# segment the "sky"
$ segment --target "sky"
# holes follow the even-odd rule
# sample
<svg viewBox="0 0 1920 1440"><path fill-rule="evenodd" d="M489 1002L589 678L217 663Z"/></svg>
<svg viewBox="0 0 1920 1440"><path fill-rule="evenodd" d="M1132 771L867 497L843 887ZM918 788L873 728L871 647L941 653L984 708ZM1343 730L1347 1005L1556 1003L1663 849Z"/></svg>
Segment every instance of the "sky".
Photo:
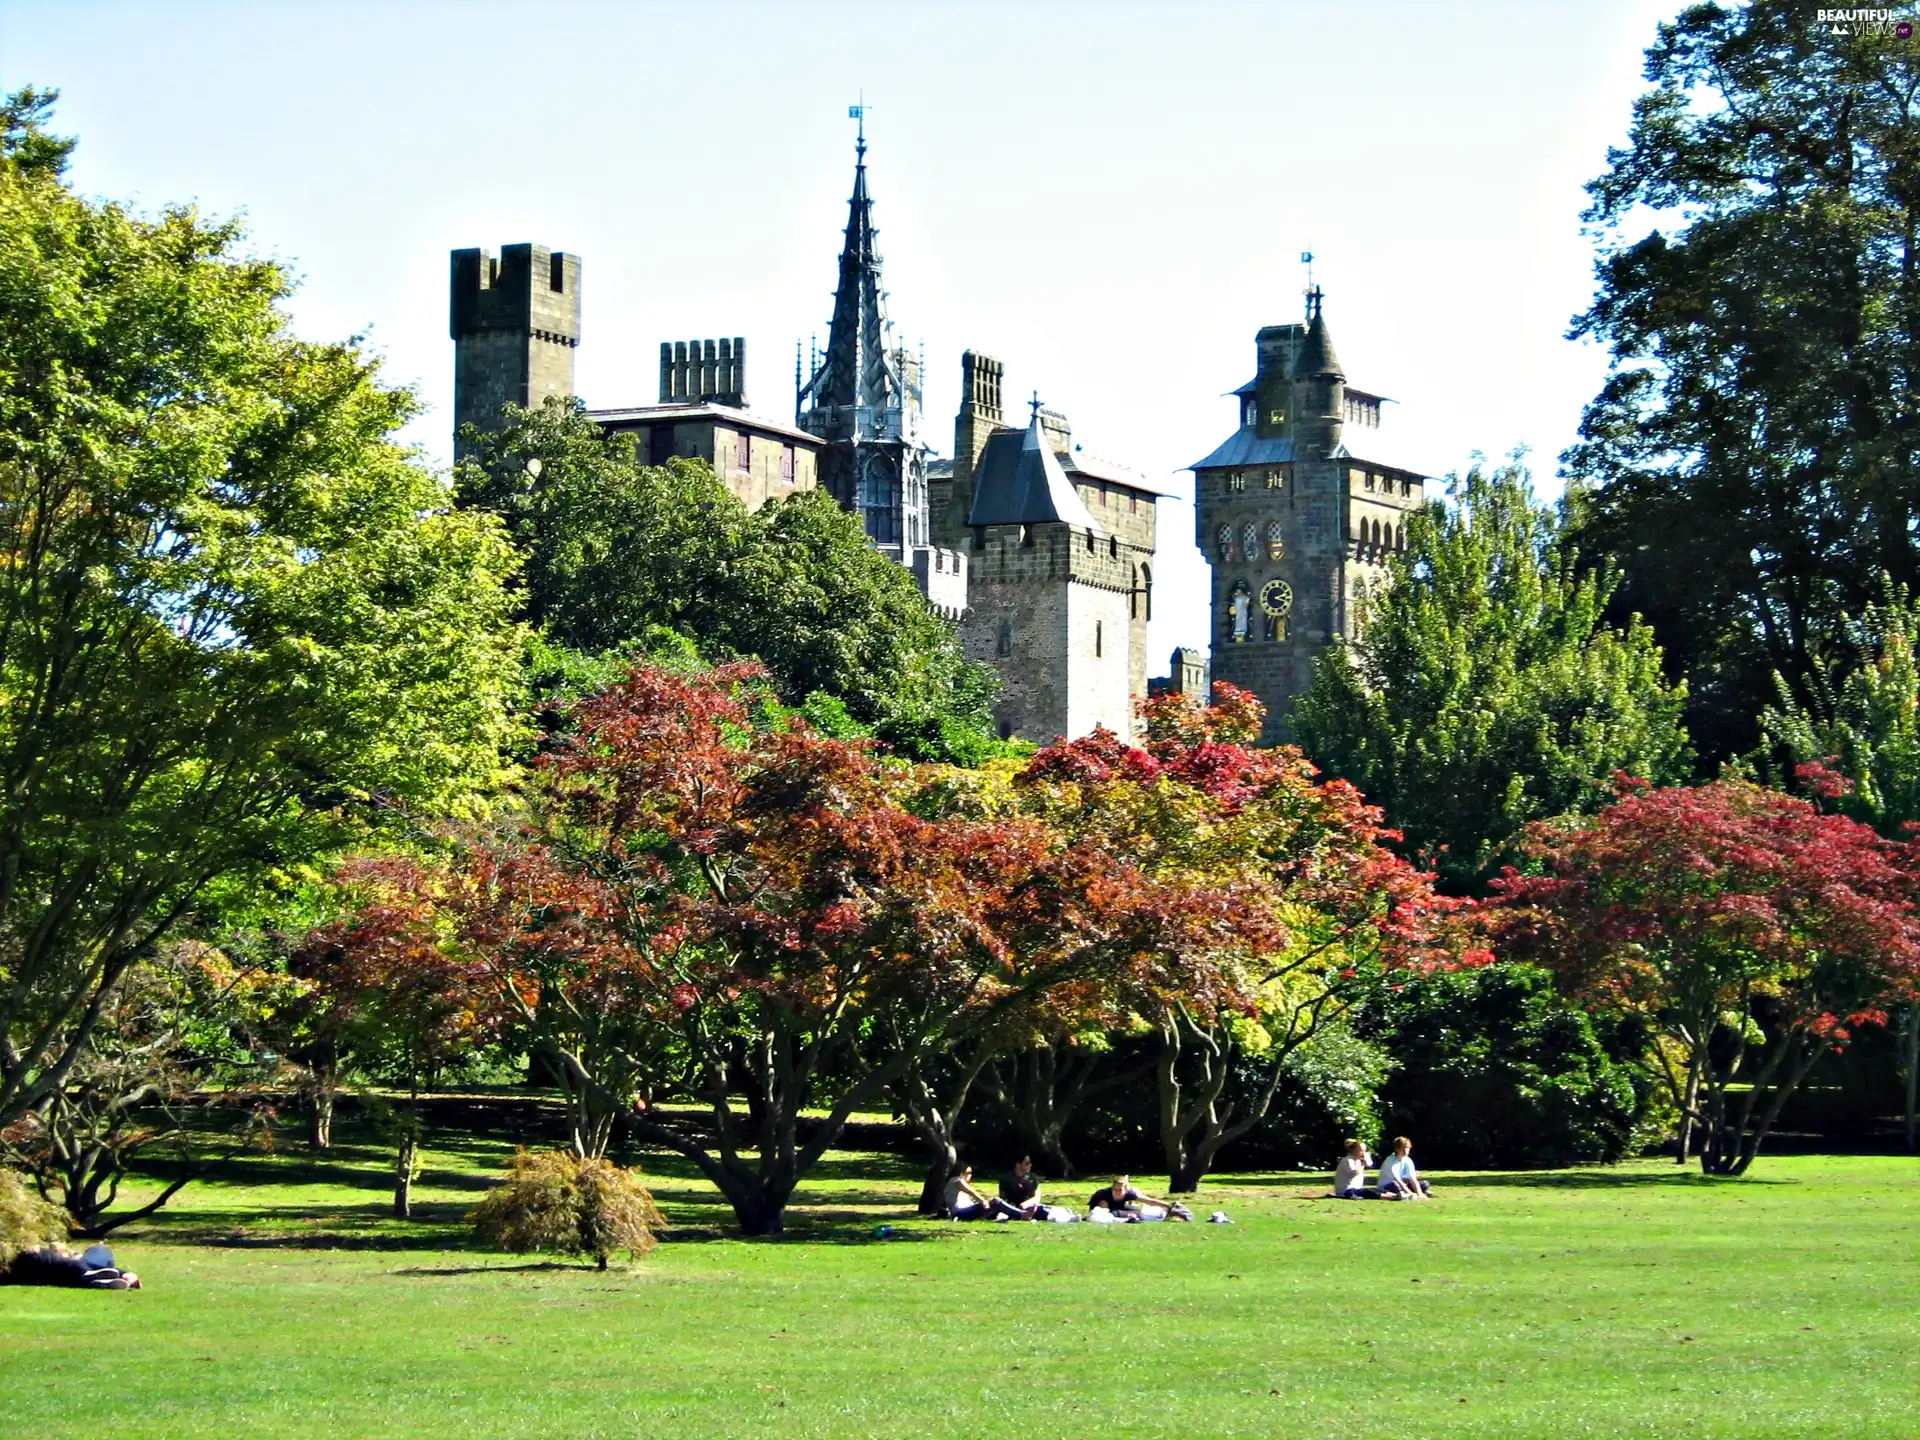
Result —
<svg viewBox="0 0 1920 1440"><path fill-rule="evenodd" d="M583 256L584 320L575 382L591 408L655 402L660 341L744 335L752 408L791 419L794 343L826 332L853 164L852 102L866 101L870 175L891 314L900 340L925 350L929 441L949 453L963 349L1003 359L1008 400L1033 394L1070 417L1076 442L1179 494L1161 503L1150 667L1162 673L1174 645L1207 645L1207 568L1193 544L1190 465L1234 429L1232 389L1252 376L1255 331L1302 317L1306 251L1349 382L1398 401L1355 452L1439 476L1525 446L1543 493L1606 371L1603 350L1565 335L1593 291L1593 240L1582 231L1583 187L1625 137L1645 49L1674 0L1348 0L1176 3L829 3L577 3L0 0L0 84L60 88L56 129L81 138L70 176L82 192L151 209L179 202L246 219L253 250L283 260L300 280L290 304L297 330L314 340L359 335L426 407L407 435L439 466L451 458L447 251L530 241Z"/></svg>

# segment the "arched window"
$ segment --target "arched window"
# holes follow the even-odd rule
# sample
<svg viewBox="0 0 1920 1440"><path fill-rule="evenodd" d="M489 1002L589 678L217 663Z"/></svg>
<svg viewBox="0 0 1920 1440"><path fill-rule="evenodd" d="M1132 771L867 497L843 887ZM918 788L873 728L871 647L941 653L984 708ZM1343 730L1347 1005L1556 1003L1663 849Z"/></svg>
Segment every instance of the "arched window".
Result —
<svg viewBox="0 0 1920 1440"><path fill-rule="evenodd" d="M1110 558L1118 558L1119 550L1117 535L1109 537L1109 554Z"/></svg>
<svg viewBox="0 0 1920 1440"><path fill-rule="evenodd" d="M1000 658L1009 658L1013 653L1013 628L1010 620L1004 618L999 622L996 644L996 655Z"/></svg>
<svg viewBox="0 0 1920 1440"><path fill-rule="evenodd" d="M1223 563L1232 563L1234 559L1234 527L1230 524L1224 524L1219 527L1217 537L1219 557Z"/></svg>
<svg viewBox="0 0 1920 1440"><path fill-rule="evenodd" d="M1144 614L1142 618L1150 622L1153 618L1152 605L1152 592L1153 580L1150 566L1144 565L1140 567L1140 587L1142 594Z"/></svg>
<svg viewBox="0 0 1920 1440"><path fill-rule="evenodd" d="M1244 558L1250 562L1257 559L1260 553L1260 528L1255 522L1248 521L1242 532L1242 551Z"/></svg>
<svg viewBox="0 0 1920 1440"><path fill-rule="evenodd" d="M1267 553L1270 560L1280 560L1284 554L1284 546L1282 524L1276 520L1269 523L1267 530Z"/></svg>
<svg viewBox="0 0 1920 1440"><path fill-rule="evenodd" d="M1104 650L1104 638L1103 621L1096 620L1094 636L1094 652L1095 658L1103 658Z"/></svg>

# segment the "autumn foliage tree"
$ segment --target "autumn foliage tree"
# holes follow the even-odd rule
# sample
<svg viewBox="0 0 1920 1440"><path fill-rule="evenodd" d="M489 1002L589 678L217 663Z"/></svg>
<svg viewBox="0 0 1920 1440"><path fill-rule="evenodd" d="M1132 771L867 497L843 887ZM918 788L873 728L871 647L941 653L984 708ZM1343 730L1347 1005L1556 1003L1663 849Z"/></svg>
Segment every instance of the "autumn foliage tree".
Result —
<svg viewBox="0 0 1920 1440"><path fill-rule="evenodd" d="M1285 1057L1353 1003L1365 966L1451 963L1466 950L1446 923L1459 907L1434 895L1430 878L1393 853L1380 814L1344 781L1323 782L1296 748L1251 749L1263 718L1260 704L1248 693L1222 684L1211 707L1174 694L1148 702L1143 747L1128 746L1107 730L1039 752L1020 779L1032 809L1084 847L1126 868L1131 889L1101 917L1120 947L1137 944L1160 958L1107 972L1115 1013L1142 1018L1157 1033L1158 1126L1174 1192L1193 1191L1220 1151L1266 1116L1283 1079ZM1228 1079L1244 1058L1254 1058L1264 1077L1250 1096L1233 1096Z"/></svg>
<svg viewBox="0 0 1920 1440"><path fill-rule="evenodd" d="M1738 1175L1748 1169L1785 1105L1821 1054L1846 1043L1856 1026L1884 1023L1886 1007L1912 999L1920 982L1920 919L1913 900L1920 871L1913 848L1842 816L1820 813L1812 803L1735 780L1697 787L1657 789L1624 780L1620 797L1592 819L1537 823L1527 835L1536 874L1510 873L1495 885L1506 951L1552 967L1564 988L1596 1007L1639 1011L1664 1035L1665 1082L1702 1137L1701 1164L1707 1173Z"/></svg>

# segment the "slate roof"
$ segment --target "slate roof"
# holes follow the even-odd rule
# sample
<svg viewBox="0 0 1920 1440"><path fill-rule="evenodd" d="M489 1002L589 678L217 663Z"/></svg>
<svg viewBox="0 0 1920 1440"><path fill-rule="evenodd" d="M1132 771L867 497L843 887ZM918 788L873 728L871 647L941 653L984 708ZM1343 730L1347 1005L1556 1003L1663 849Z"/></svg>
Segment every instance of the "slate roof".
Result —
<svg viewBox="0 0 1920 1440"><path fill-rule="evenodd" d="M1344 372L1336 356L1324 318L1317 306L1294 366L1294 375L1333 375L1344 376Z"/></svg>
<svg viewBox="0 0 1920 1440"><path fill-rule="evenodd" d="M1190 466L1190 470L1288 463L1295 457L1292 437L1262 439L1253 426L1244 426L1206 457Z"/></svg>
<svg viewBox="0 0 1920 1440"><path fill-rule="evenodd" d="M976 474L974 494L968 521L970 525L1061 523L1092 530L1099 529L1053 452L1036 416L1025 431L999 430L986 441Z"/></svg>
<svg viewBox="0 0 1920 1440"><path fill-rule="evenodd" d="M819 437L784 422L774 420L740 409L711 402L682 403L586 411L589 418L605 428L622 429L664 423L714 422L782 438L816 451L825 443Z"/></svg>

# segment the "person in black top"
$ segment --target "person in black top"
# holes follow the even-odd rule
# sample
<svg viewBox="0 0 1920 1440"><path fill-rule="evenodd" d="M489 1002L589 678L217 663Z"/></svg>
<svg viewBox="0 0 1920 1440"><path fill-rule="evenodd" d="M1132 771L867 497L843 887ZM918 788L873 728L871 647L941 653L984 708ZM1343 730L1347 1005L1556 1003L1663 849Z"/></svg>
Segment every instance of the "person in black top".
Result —
<svg viewBox="0 0 1920 1440"><path fill-rule="evenodd" d="M1018 1208L1026 1219L1037 1221L1046 1218L1046 1205L1038 1197L1039 1184L1032 1174L1032 1159L1028 1156L1017 1161L1010 1172L1002 1178L999 1187L999 1198Z"/></svg>
<svg viewBox="0 0 1920 1440"><path fill-rule="evenodd" d="M104 1246L94 1246L83 1255L75 1255L64 1246L50 1245L37 1249L18 1252L8 1266L0 1270L0 1284L33 1285L79 1288L138 1289L142 1286L136 1274L114 1267L112 1253Z"/></svg>
<svg viewBox="0 0 1920 1440"><path fill-rule="evenodd" d="M1184 1205L1147 1195L1131 1186L1130 1177L1122 1175L1114 1178L1110 1185L1096 1192L1089 1201L1089 1209L1107 1209L1119 1221L1136 1222L1147 1218L1142 1207L1155 1206L1164 1211L1167 1218L1192 1220L1191 1212Z"/></svg>

